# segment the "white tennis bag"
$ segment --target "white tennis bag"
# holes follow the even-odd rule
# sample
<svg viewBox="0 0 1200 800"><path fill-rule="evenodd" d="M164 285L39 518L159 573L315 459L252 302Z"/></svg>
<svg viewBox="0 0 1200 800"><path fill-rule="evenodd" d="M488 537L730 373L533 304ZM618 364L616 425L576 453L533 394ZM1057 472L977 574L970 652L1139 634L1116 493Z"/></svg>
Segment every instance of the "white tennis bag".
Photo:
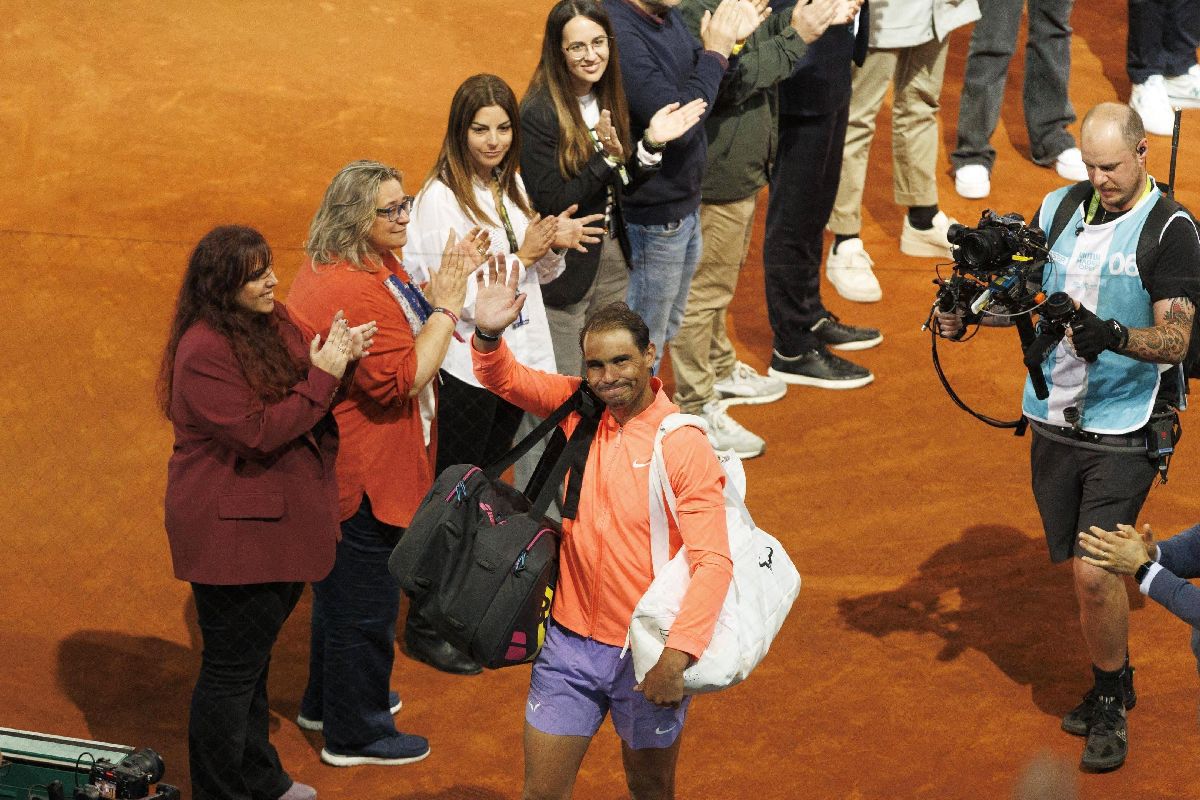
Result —
<svg viewBox="0 0 1200 800"><path fill-rule="evenodd" d="M684 672L685 693L691 694L714 691L740 683L763 658L783 623L800 589L800 575L778 541L755 525L744 503L745 474L739 459L731 453L717 455L727 476L724 494L733 576L711 640L701 658ZM652 554L655 578L633 613L626 647L632 651L636 678L640 682L659 659L691 578L685 546L669 561L668 511L677 522L676 497L668 478L661 447L663 436L686 424L706 430L705 421L697 416L678 413L667 416L657 430L651 467L649 492Z"/></svg>

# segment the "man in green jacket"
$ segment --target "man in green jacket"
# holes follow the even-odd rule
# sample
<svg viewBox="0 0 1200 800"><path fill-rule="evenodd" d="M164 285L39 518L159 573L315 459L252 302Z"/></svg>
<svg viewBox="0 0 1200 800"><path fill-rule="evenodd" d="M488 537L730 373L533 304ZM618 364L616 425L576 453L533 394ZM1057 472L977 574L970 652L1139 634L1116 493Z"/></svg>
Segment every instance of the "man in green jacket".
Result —
<svg viewBox="0 0 1200 800"><path fill-rule="evenodd" d="M830 25L849 21L860 4L854 0L814 0L771 13L750 37L735 47L713 108L705 123L708 151L700 211L703 252L691 284L684 320L669 349L676 386L674 400L685 413L699 414L708 422L710 442L719 450L732 450L741 458L757 457L765 448L765 441L730 418L724 409L730 404L774 402L787 393L784 381L761 375L738 359L726 332L725 315L748 250L758 191L767 183L776 142L776 83L788 77L810 44ZM678 7L692 32L698 34L704 15L717 7L719 0L685 0ZM768 0L741 0L760 15L769 14Z"/></svg>

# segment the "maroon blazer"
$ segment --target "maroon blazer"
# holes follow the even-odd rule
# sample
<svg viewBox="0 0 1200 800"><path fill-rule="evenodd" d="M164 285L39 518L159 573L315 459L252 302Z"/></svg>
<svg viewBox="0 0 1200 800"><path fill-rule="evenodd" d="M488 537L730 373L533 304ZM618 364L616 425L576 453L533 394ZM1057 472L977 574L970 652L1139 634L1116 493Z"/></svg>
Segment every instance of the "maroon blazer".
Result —
<svg viewBox="0 0 1200 800"><path fill-rule="evenodd" d="M337 426L329 410L340 381L316 366L280 401L267 406L250 387L227 339L200 321L187 330L180 340L174 366L171 408L176 443L168 465L165 520L176 578L193 582L225 585L288 581L317 581L331 571L339 532L335 462L338 444ZM274 313L289 351L308 359L308 340L279 302Z"/></svg>

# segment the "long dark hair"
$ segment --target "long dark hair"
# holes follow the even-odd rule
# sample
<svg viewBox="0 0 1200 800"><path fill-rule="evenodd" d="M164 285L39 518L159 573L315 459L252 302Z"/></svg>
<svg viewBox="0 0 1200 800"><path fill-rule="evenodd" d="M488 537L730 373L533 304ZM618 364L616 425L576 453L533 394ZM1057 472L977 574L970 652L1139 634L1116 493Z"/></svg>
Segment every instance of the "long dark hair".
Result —
<svg viewBox="0 0 1200 800"><path fill-rule="evenodd" d="M520 142L518 106L513 90L500 78L491 74L477 74L466 79L458 88L452 100L447 127L440 153L426 181L426 187L434 179L440 180L453 192L461 208L477 223L483 225L495 225L499 223L490 219L476 200L473 185L475 172L467 145L470 126L479 110L489 106L499 106L508 115L512 129L511 146L496 169L501 195L508 197L527 217L533 214L527 200L519 190L515 179L519 160Z"/></svg>
<svg viewBox="0 0 1200 800"><path fill-rule="evenodd" d="M256 229L240 226L222 226L212 230L201 239L191 254L179 293L168 342L164 352L158 382L158 403L170 420L175 360L181 338L192 325L202 321L227 338L252 389L267 403L278 401L307 371L307 361L292 358L278 330L280 307L270 314L252 312L239 307L235 298L244 284L262 277L272 266L272 254L265 239Z"/></svg>
<svg viewBox="0 0 1200 800"><path fill-rule="evenodd" d="M560 0L550 11L546 21L540 60L535 70L523 102L538 92L545 92L553 104L559 123L558 159L560 172L568 180L583 170L594 152L594 145L582 116L578 99L572 88L565 55L562 49L563 31L566 25L577 16L585 17L602 27L609 38L609 56L605 71L592 90L600 109L609 111L619 140L627 151L631 149L628 106L622 82L617 45L609 15L596 0Z"/></svg>

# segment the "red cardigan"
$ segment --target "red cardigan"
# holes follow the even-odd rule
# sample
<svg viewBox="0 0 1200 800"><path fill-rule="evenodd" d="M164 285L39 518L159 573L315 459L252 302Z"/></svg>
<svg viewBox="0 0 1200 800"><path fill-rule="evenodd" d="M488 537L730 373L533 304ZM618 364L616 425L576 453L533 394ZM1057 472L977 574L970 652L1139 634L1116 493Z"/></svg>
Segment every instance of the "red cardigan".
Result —
<svg viewBox="0 0 1200 800"><path fill-rule="evenodd" d="M342 438L337 467L341 519L346 520L358 510L364 493L370 497L373 514L380 522L406 528L421 501L433 483L436 425L428 448L425 444L418 399L408 397L416 376L417 356L410 322L383 282L393 273L406 282L411 280L397 259L389 254L382 269L370 273L345 262L314 267L309 259L302 265L288 294L288 308L305 325L324 332L335 312L341 309L352 326L375 319L379 326L369 355L358 362L351 386L333 409Z"/></svg>
<svg viewBox="0 0 1200 800"><path fill-rule="evenodd" d="M315 581L324 578L332 567L339 532L334 467L338 446L338 429L328 411L340 381L315 366L280 402L267 405L252 391L227 339L200 321L187 330L180 340L174 365L171 413L176 441L168 466L165 520L176 578L198 583L228 585L286 581ZM275 313L288 350L308 357L308 339L278 302Z"/></svg>

